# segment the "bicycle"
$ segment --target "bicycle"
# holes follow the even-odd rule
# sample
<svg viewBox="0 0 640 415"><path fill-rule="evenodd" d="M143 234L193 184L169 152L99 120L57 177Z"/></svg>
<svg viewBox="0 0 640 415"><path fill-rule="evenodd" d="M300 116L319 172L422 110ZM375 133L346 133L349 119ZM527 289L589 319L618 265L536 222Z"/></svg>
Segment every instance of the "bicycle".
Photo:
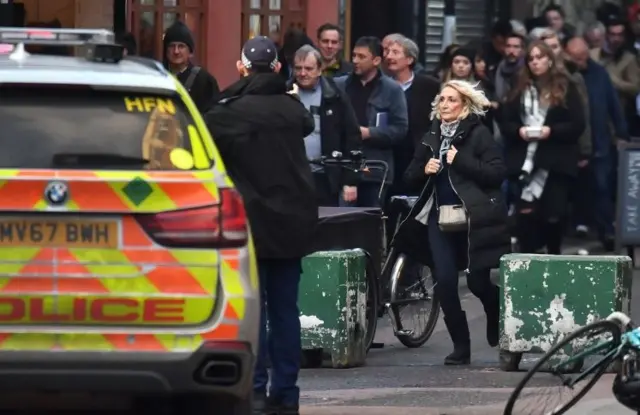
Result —
<svg viewBox="0 0 640 415"><path fill-rule="evenodd" d="M403 345L410 348L416 348L422 346L431 336L435 328L439 315L439 304L433 293L433 278L427 266L421 267L420 278L407 284L403 284L408 277L406 270L411 261L404 253L400 252L392 246L388 251L386 235L383 231L382 243L385 259L379 276L370 254L363 250L368 259L368 264L366 272L367 286L367 323L364 341L367 351L372 347L378 319L388 314L390 318L394 334ZM379 160L366 160L361 151L352 151L346 159L341 152L334 151L331 158L324 156L318 159L311 160L311 163L323 166L335 166L359 173L365 173L373 169L383 170L383 178L378 195L381 201L384 191L384 186L389 168L386 162ZM401 311L411 308L417 304L426 304L430 306L426 320L421 331L416 334L416 330L406 330ZM392 197L392 205L404 207L406 214L418 197ZM381 211L381 219L383 226L388 217ZM400 216L393 229L395 234L401 222Z"/></svg>
<svg viewBox="0 0 640 415"><path fill-rule="evenodd" d="M633 409L640 412L636 406L640 396L640 328L635 327L628 316L619 312L614 312L606 319L591 323L571 333L554 346L530 369L511 394L504 411L504 415L522 415L522 410L513 410L521 398L523 404L528 403L526 393L523 393L525 387L541 369L548 367L551 374L560 378L563 386L574 390L576 386L590 375L594 377L583 383L582 388L567 403L555 407L551 413L543 409L541 414L556 415L563 414L579 402L594 385L609 367L613 366L618 374L614 383L622 392L615 394L618 401L629 408L623 395L631 396L634 402ZM587 338L576 343L587 348L583 351L571 354L571 343L585 335ZM597 361L583 371L585 360L596 357ZM542 402L537 397L530 403L540 410Z"/></svg>

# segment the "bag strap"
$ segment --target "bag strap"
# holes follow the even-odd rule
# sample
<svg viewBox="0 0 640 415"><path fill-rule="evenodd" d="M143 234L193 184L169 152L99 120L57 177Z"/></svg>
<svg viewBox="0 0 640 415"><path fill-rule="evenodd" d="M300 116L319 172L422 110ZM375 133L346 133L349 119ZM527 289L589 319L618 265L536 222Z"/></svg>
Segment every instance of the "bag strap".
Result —
<svg viewBox="0 0 640 415"><path fill-rule="evenodd" d="M195 67L192 67L191 71L187 79L184 84L184 86L187 90L189 93L197 76L201 69L201 67L197 66L193 66Z"/></svg>

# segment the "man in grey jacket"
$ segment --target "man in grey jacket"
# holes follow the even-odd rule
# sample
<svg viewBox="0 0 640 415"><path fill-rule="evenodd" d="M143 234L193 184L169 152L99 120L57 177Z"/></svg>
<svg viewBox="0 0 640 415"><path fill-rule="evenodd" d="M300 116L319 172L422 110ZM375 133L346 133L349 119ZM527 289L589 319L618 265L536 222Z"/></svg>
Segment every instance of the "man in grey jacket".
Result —
<svg viewBox="0 0 640 415"><path fill-rule="evenodd" d="M362 37L356 41L353 51L353 72L346 76L335 79L337 85L345 91L359 121L364 155L369 160L381 160L388 163L389 169L384 188L388 187L394 179L394 170L393 147L401 142L406 135L408 127L408 119L406 99L403 90L395 81L383 74L380 68L383 52L380 40L374 37ZM384 204L385 195L380 201L378 193L383 181L383 173L373 169L363 176L358 188L358 206L367 207L378 207Z"/></svg>

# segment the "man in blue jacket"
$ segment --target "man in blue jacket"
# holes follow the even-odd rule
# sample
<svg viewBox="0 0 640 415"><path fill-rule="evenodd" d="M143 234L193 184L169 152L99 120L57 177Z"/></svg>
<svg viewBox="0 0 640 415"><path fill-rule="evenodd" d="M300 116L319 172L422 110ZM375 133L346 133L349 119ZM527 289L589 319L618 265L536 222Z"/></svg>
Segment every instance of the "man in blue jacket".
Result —
<svg viewBox="0 0 640 415"><path fill-rule="evenodd" d="M380 68L383 52L380 40L374 37L362 37L356 41L352 54L353 72L346 76L335 79L337 85L346 92L359 122L364 155L369 160L381 160L388 163L389 169L384 186L388 187L394 180L394 170L393 147L401 143L407 134L408 124L407 104L403 89L392 79L383 74ZM379 200L378 193L383 181L383 173L374 169L364 175L358 187L358 207L378 207L384 204L385 195Z"/></svg>
<svg viewBox="0 0 640 415"><path fill-rule="evenodd" d="M613 175L615 171L615 138L628 140L628 131L618 97L610 77L605 68L594 61L590 58L588 45L584 39L576 37L568 41L566 48L567 54L583 76L587 90L590 108L590 118L593 148L592 157L589 163L591 169L595 191L593 203L594 209L594 219L598 232L599 237L608 252L614 249L614 202ZM614 127L615 134L613 137L610 124Z"/></svg>

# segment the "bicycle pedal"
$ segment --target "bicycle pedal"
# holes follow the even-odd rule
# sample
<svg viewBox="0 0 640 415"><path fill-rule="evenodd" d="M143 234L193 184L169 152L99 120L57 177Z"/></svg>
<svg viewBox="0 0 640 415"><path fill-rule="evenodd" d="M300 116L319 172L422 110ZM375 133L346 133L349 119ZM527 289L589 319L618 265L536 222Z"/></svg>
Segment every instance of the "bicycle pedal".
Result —
<svg viewBox="0 0 640 415"><path fill-rule="evenodd" d="M411 336L414 334L414 330L406 330L402 329L404 330L398 330L396 334L396 335L401 336Z"/></svg>

